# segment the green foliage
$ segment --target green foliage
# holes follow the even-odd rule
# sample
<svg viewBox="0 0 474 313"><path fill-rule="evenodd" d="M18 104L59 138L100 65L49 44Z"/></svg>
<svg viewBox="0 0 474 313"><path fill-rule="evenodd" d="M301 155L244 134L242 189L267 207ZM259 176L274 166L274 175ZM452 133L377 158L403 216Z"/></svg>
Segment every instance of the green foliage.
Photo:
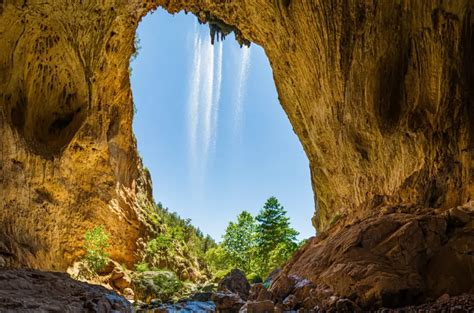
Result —
<svg viewBox="0 0 474 313"><path fill-rule="evenodd" d="M292 228L291 229L289 220L284 209L275 197L271 197L267 201L257 217L254 219L250 213L243 211L237 218L237 222L230 222L223 237L223 243L215 248L209 249L206 255L206 259L214 275L226 273L233 268L238 268L244 271L250 280L255 281L260 281L269 274L270 271L283 265L292 255L298 247L296 237L299 233Z"/></svg>
<svg viewBox="0 0 474 313"><path fill-rule="evenodd" d="M139 37L137 35L134 40L134 51L131 57L131 61L134 61L138 56L139 52L141 49L141 41Z"/></svg>
<svg viewBox="0 0 474 313"><path fill-rule="evenodd" d="M284 209L275 197L271 197L267 201L257 217L256 218L257 222L256 251L259 260L257 273L264 278L273 269L282 265L293 253L298 248L296 236L300 233L290 227L289 219Z"/></svg>
<svg viewBox="0 0 474 313"><path fill-rule="evenodd" d="M225 272L224 275L232 269L232 260L229 254L225 248L221 245L215 247L208 250L205 255L205 259L212 272L214 273L214 276L218 276L217 273L220 272Z"/></svg>
<svg viewBox="0 0 474 313"><path fill-rule="evenodd" d="M103 226L95 226L94 228L86 231L84 239L84 248L86 251L85 260L87 264L92 271L97 272L103 268L104 268L107 263L108 254L106 253L105 249L109 247L109 234L104 230Z"/></svg>
<svg viewBox="0 0 474 313"><path fill-rule="evenodd" d="M251 274L246 275L247 280L252 283L254 284L255 283L262 283L263 280L262 279L258 274L254 273L249 273Z"/></svg>
<svg viewBox="0 0 474 313"><path fill-rule="evenodd" d="M141 42L139 37L137 35L134 40L134 49L132 54L130 58L129 67L128 69L129 73L129 77L131 77L133 72L133 70L131 66L131 64L138 56L139 52L141 49ZM135 115L137 111L137 110L134 102L133 105L133 111Z"/></svg>
<svg viewBox="0 0 474 313"><path fill-rule="evenodd" d="M156 238L151 240L147 243L146 248L145 250L147 254L167 253L170 248L172 244L173 240L172 236L168 233L163 233L165 234L159 234Z"/></svg>
<svg viewBox="0 0 474 313"><path fill-rule="evenodd" d="M176 212L171 212L160 203L156 204L151 204L146 199L142 201L142 208L152 226L160 233L145 243L141 258L141 262L147 262L150 268L160 268L176 272L182 279L194 279L191 277L187 277L190 273L209 275L210 273L205 260L205 255L208 250L216 247L216 243L209 235L205 236L200 229L193 226L190 219L183 219Z"/></svg>
<svg viewBox="0 0 474 313"><path fill-rule="evenodd" d="M169 301L182 290L183 284L177 277L175 273L168 271L157 270L159 271L147 271L139 273L133 276L132 280L134 289L137 295L141 299L145 299L147 302L153 298L157 298L163 301Z"/></svg>
<svg viewBox="0 0 474 313"><path fill-rule="evenodd" d="M288 241L290 242L282 242L277 245L274 249L269 252L268 257L268 261L263 268L268 271L278 268L282 267L298 248L298 245L294 242Z"/></svg>
<svg viewBox="0 0 474 313"><path fill-rule="evenodd" d="M135 271L140 273L148 271L150 271L150 268L148 263L144 262L140 262L135 265Z"/></svg>
<svg viewBox="0 0 474 313"><path fill-rule="evenodd" d="M222 245L230 257L232 268L238 268L247 273L251 272L252 268L252 256L253 256L255 247L256 229L255 221L252 215L248 211L244 211L238 215L236 223L230 222L223 237L223 241Z"/></svg>

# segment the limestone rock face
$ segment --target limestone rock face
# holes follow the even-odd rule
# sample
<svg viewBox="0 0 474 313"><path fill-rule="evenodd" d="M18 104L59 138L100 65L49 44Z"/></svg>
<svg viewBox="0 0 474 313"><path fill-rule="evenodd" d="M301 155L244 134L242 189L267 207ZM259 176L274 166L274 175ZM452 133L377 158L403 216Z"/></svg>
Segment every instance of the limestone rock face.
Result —
<svg viewBox="0 0 474 313"><path fill-rule="evenodd" d="M269 290L278 303L289 294L294 294L300 305L309 309L316 305L327 307L327 301L335 296L355 300L362 308L397 307L439 298L442 294L459 295L465 293L474 293L474 257L474 229L472 223L474 219L474 204L446 211L433 210L421 208L409 208L405 206L387 207L381 212L373 215L362 221L347 223L343 220L329 231L309 240L305 246L299 250L275 280ZM305 283L306 289L294 287L294 277L303 277L310 280L312 284ZM468 216L471 222L460 223L453 217L453 213L460 216L459 211Z"/></svg>
<svg viewBox="0 0 474 313"><path fill-rule="evenodd" d="M313 221L316 229L325 230L340 217L355 221L379 212L387 204L404 203L432 208L456 207L472 199L474 192L473 174L474 122L474 36L474 2L466 0L444 2L407 0L376 2L358 1L232 0L226 1L180 0L80 1L58 0L26 1L6 0L0 2L0 224L0 265L63 269L80 255L81 239L87 227L103 223L113 236L111 256L120 262L133 263L136 240L151 231L141 205L150 195L150 184L142 170L131 128L133 111L128 69L136 28L141 17L161 5L171 13L186 10L200 16L212 16L237 30L240 42L249 40L263 47L270 61L280 100L309 158L317 206ZM405 231L417 234L426 229L415 219L404 224ZM426 224L443 234L445 223L436 217L427 217ZM410 242L408 248L421 248L423 242ZM385 226L403 225L395 217ZM442 246L435 235L428 245ZM409 288L416 288L419 277L413 277ZM406 257L418 260L411 250Z"/></svg>
<svg viewBox="0 0 474 313"><path fill-rule="evenodd" d="M47 269L64 269L83 253L80 249L85 231L95 225L104 225L112 238L111 257L130 266L135 259L136 240L150 231L140 204L150 196L149 178L142 170L131 128L133 110L128 71L128 61L133 49L131 42L138 17L129 14L135 10L114 1L62 1L38 2L0 1L0 158L0 261L7 266L23 266Z"/></svg>

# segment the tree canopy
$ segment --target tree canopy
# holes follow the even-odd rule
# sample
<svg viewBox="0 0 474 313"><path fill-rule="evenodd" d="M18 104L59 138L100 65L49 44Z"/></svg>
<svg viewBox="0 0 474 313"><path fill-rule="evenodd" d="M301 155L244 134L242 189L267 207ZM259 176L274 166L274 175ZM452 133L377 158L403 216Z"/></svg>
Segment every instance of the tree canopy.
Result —
<svg viewBox="0 0 474 313"><path fill-rule="evenodd" d="M242 211L237 217L236 222L230 222L223 237L223 241L219 246L209 249L206 254L206 258L213 272L218 276L222 275L233 268L238 268L244 271L248 277L257 278L265 278L271 270L282 266L291 256L298 246L296 237L299 233L290 226L290 221L283 207L275 197L271 197L266 202L263 207L255 218L247 211Z"/></svg>

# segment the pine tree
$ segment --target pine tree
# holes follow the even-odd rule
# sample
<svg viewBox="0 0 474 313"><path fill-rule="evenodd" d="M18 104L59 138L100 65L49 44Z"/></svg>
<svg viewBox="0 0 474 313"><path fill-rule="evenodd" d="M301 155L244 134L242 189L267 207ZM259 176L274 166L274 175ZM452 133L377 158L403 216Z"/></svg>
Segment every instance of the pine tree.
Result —
<svg viewBox="0 0 474 313"><path fill-rule="evenodd" d="M289 218L286 215L284 208L275 197L271 197L266 202L256 219L258 223L256 227L256 253L258 257L258 272L261 277L264 277L273 269L282 265L291 255L297 248L297 241L296 237L299 233L290 226Z"/></svg>

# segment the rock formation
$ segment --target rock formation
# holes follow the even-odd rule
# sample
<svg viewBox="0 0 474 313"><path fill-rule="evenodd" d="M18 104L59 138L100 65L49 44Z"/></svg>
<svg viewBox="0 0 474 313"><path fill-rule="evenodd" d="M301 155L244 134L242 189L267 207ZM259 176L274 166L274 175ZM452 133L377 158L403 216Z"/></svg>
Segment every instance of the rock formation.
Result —
<svg viewBox="0 0 474 313"><path fill-rule="evenodd" d="M316 305L321 308L329 306L328 301L333 297L352 300L362 308L395 307L434 300L444 294L457 295L465 293L474 294L474 272L473 268L474 236L474 201L468 205L443 211L417 207L399 206L389 206L363 220L352 222L341 221L338 225L314 238L310 239L285 267L269 289L274 301L281 304L291 295L296 297L294 305L299 308L313 309ZM302 277L308 281L302 282Z"/></svg>
<svg viewBox="0 0 474 313"><path fill-rule="evenodd" d="M3 0L0 7L0 266L24 266L45 269L64 269L83 253L79 248L86 228L102 223L113 236L111 255L117 261L133 264L136 241L151 231L145 208L151 196L149 178L142 170L131 128L133 109L128 70L137 25L144 15L161 5L171 13L185 10L200 16L212 16L213 20L237 30L240 43L250 41L263 47L270 61L280 100L309 158L317 207L312 222L319 231L326 230L341 218L358 233L370 225L370 216L381 214L386 206L403 204L416 217L406 217L403 224L396 218L388 224L407 227L420 235L421 246L407 246L410 256L422 246L427 254L433 244L442 249L451 238L439 218L432 216L434 209L454 208L472 200L474 192L473 150L474 146L474 34L474 2L467 0L443 2L425 0L369 2L365 1L217 0L115 0L93 1L53 0L31 1ZM310 248L304 248L301 253L308 267L318 268L318 261L308 256ZM420 225L415 208L426 207L426 226ZM298 256L288 270L299 272ZM334 267L333 285L337 285L338 268ZM385 239L396 238L380 229ZM337 237L329 247L337 248ZM395 234L398 228L389 228Z"/></svg>
<svg viewBox="0 0 474 313"><path fill-rule="evenodd" d="M43 272L32 270L2 270L0 273L0 312L95 312L99 313L104 312L134 312L131 304L123 298L115 293L101 286L91 285L71 279L67 274L47 272Z"/></svg>

